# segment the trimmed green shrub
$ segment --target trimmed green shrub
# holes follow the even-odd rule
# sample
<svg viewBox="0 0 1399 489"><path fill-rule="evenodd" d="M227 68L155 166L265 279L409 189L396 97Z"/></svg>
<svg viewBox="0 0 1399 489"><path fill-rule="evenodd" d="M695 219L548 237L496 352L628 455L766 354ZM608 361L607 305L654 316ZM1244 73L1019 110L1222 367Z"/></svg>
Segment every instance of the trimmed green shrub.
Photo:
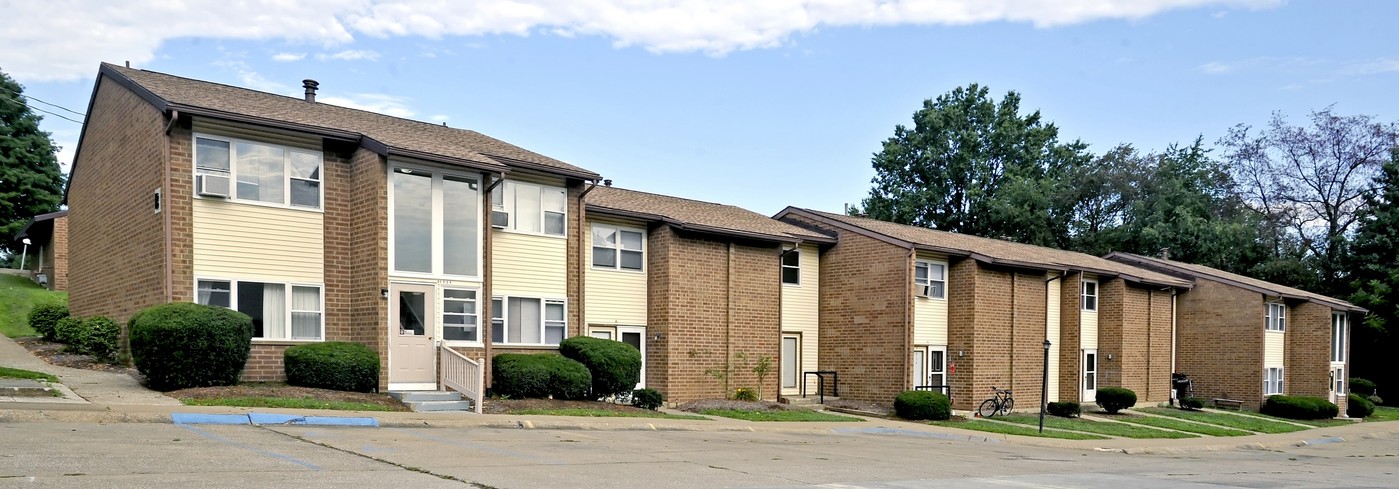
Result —
<svg viewBox="0 0 1399 489"><path fill-rule="evenodd" d="M378 386L380 366L379 356L366 345L348 342L325 342L293 346L284 351L284 368L289 385L358 392L374 392Z"/></svg>
<svg viewBox="0 0 1399 489"><path fill-rule="evenodd" d="M646 388L634 390L632 394L632 405L639 408L651 410L657 410L663 403L664 399L662 394L654 389Z"/></svg>
<svg viewBox="0 0 1399 489"><path fill-rule="evenodd" d="M583 364L556 354L499 354L494 357L492 363L492 390L498 395L516 398L548 398L576 400L588 399L591 388L591 374Z"/></svg>
<svg viewBox="0 0 1399 489"><path fill-rule="evenodd" d="M1364 397L1372 403L1378 406L1380 405L1384 405L1384 400L1380 396L1376 395L1370 395Z"/></svg>
<svg viewBox="0 0 1399 489"><path fill-rule="evenodd" d="M248 316L228 308L187 303L171 303L144 309L133 316L128 326L132 358L138 370L146 377L151 388L164 391L193 387L234 385L249 356L252 332L252 321Z"/></svg>
<svg viewBox="0 0 1399 489"><path fill-rule="evenodd" d="M912 420L948 420L951 414L950 401L946 395L930 391L910 390L904 391L897 395L893 403L895 414L901 418Z"/></svg>
<svg viewBox="0 0 1399 489"><path fill-rule="evenodd" d="M1350 387L1350 392L1356 393L1365 396L1373 395L1377 393L1377 385L1372 381L1362 378L1349 378L1347 381Z"/></svg>
<svg viewBox="0 0 1399 489"><path fill-rule="evenodd" d="M54 325L54 341L68 345L66 350L77 353L83 353L80 341L83 335L83 322L81 318L69 316L61 319Z"/></svg>
<svg viewBox="0 0 1399 489"><path fill-rule="evenodd" d="M52 341L56 340L55 332L55 327L60 320L69 316L69 310L65 304L51 303L37 304L32 308L28 316L28 323L30 327L40 334L47 340Z"/></svg>
<svg viewBox="0 0 1399 489"><path fill-rule="evenodd" d="M640 351L631 345L617 341L595 338L588 336L575 336L563 340L559 346L559 351L563 356L580 362L588 369L591 375L592 396L598 398L622 394L633 390L640 381L640 374L642 363Z"/></svg>
<svg viewBox="0 0 1399 489"><path fill-rule="evenodd" d="M1105 387L1098 389L1096 397L1096 404L1110 414L1129 408L1135 405L1137 401L1137 397L1134 391L1125 388L1115 387Z"/></svg>
<svg viewBox="0 0 1399 489"><path fill-rule="evenodd" d="M104 316L94 316L83 320L79 342L81 350L99 360L109 361L119 349L120 328L113 320Z"/></svg>
<svg viewBox="0 0 1399 489"><path fill-rule="evenodd" d="M1362 419L1371 416L1375 409L1375 404L1363 397L1354 393L1350 393L1347 399L1347 408L1346 413L1348 417L1353 418Z"/></svg>
<svg viewBox="0 0 1399 489"><path fill-rule="evenodd" d="M1081 405L1073 401L1048 402L1047 409L1048 414L1055 416L1070 418L1079 417L1081 413Z"/></svg>
<svg viewBox="0 0 1399 489"><path fill-rule="evenodd" d="M735 400L744 401L759 401L758 390L751 388L739 388L735 390L734 398Z"/></svg>
<svg viewBox="0 0 1399 489"><path fill-rule="evenodd" d="M1291 419L1307 420L1335 418L1340 411L1336 405L1324 399L1316 397L1300 396L1273 395L1267 398L1261 410L1264 414Z"/></svg>
<svg viewBox="0 0 1399 489"><path fill-rule="evenodd" d="M1180 399L1180 405L1181 409L1192 410L1199 410L1204 409L1205 403L1202 399L1193 397L1188 397Z"/></svg>

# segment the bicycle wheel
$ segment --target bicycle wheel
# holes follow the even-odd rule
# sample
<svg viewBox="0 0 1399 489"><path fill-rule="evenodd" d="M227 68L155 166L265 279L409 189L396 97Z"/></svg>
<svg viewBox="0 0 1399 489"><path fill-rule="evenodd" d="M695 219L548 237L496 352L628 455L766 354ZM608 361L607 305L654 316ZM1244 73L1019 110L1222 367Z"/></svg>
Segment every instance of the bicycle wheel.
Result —
<svg viewBox="0 0 1399 489"><path fill-rule="evenodd" d="M1012 411L1014 402L1013 398L1006 398L1001 406L1000 414L1008 414Z"/></svg>
<svg viewBox="0 0 1399 489"><path fill-rule="evenodd" d="M977 412L981 417L986 418L992 417L997 414L997 409L998 407L994 399L988 399L981 404Z"/></svg>

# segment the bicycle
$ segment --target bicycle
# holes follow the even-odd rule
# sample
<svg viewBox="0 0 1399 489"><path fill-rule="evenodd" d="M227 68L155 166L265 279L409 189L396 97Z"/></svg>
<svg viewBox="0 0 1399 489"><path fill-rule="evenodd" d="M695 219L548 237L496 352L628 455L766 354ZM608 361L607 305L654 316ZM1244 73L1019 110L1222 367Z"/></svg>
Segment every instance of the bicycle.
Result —
<svg viewBox="0 0 1399 489"><path fill-rule="evenodd" d="M1008 389L1004 390L992 387L994 394L993 398L985 400L980 406L977 412L982 418L989 418L999 414L1008 414L1013 408L1014 401L1012 395L1012 391Z"/></svg>

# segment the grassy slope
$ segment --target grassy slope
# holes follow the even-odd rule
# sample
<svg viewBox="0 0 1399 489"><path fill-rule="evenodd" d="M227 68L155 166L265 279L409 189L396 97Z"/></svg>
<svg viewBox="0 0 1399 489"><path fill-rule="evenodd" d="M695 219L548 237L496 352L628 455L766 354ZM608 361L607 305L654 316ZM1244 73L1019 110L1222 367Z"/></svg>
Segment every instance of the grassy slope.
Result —
<svg viewBox="0 0 1399 489"><path fill-rule="evenodd" d="M1245 436L1253 434L1252 432L1228 428L1220 426L1187 421L1179 419L1136 415L1134 416L1122 416L1111 418L1118 421L1189 432L1218 437Z"/></svg>
<svg viewBox="0 0 1399 489"><path fill-rule="evenodd" d="M68 295L64 292L53 292L45 289L27 278L6 274L0 274L0 333L10 337L36 336L36 332L28 326L28 313L35 304L49 302L66 302Z"/></svg>
<svg viewBox="0 0 1399 489"><path fill-rule="evenodd" d="M576 416L581 417L628 417L649 418L709 420L709 418L692 415L678 415L655 411L640 412L634 411L618 411L599 409L565 408L558 409L525 409L513 411L510 414L527 415Z"/></svg>
<svg viewBox="0 0 1399 489"><path fill-rule="evenodd" d="M1137 425L1118 423L1054 417L1045 417L1044 426L1050 428L1083 432L1130 438L1191 438L1199 435L1156 429ZM1037 427L1039 420L1037 416L1015 415L994 418L998 420Z"/></svg>
<svg viewBox="0 0 1399 489"><path fill-rule="evenodd" d="M927 423L932 425L993 433L1024 436L1078 440L1101 439L1106 439L1107 437L1084 433L1061 431L1047 429L1042 433L1038 432L1037 428L1025 426L1014 425L981 420L950 420L948 421L931 421Z"/></svg>
<svg viewBox="0 0 1399 489"><path fill-rule="evenodd" d="M1305 430L1309 428L1291 424L1273 421L1259 417L1216 412L1194 411L1188 411L1172 408L1145 408L1140 410L1144 412L1232 428L1263 433L1285 433Z"/></svg>
<svg viewBox="0 0 1399 489"><path fill-rule="evenodd" d="M55 376L45 373L32 371L21 369L5 367L0 367L0 378L30 379L35 380L43 380L56 383L60 380Z"/></svg>
<svg viewBox="0 0 1399 489"><path fill-rule="evenodd" d="M721 410L702 410L700 413L706 415L733 418L751 421L819 421L858 422L865 420L854 417L837 415L827 413L795 409L782 411Z"/></svg>

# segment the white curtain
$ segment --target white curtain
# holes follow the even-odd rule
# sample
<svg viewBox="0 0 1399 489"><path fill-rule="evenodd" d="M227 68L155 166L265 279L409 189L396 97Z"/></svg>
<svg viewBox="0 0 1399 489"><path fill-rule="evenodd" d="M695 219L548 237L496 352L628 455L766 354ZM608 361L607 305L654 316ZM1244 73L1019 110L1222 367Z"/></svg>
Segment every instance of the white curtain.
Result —
<svg viewBox="0 0 1399 489"><path fill-rule="evenodd" d="M297 286L292 289L292 316L291 338L296 339L320 339L320 321L321 317L320 292L317 287L301 287Z"/></svg>
<svg viewBox="0 0 1399 489"><path fill-rule="evenodd" d="M542 342L541 333L540 299L528 299L510 298L508 316L509 320L508 333L508 339L510 343L538 344Z"/></svg>
<svg viewBox="0 0 1399 489"><path fill-rule="evenodd" d="M286 295L285 286L280 284L263 284L264 291L263 304L263 314L264 338L271 339L285 339L287 331L286 324Z"/></svg>

